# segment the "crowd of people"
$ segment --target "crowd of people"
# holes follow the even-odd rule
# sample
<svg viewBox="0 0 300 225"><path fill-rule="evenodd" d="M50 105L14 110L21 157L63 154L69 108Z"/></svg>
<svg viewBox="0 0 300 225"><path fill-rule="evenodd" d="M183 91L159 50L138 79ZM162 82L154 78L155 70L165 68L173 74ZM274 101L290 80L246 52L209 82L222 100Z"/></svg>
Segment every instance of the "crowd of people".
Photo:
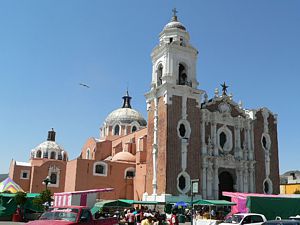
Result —
<svg viewBox="0 0 300 225"><path fill-rule="evenodd" d="M224 220L225 216L230 212L230 208L226 207L218 207L196 206L192 210L186 207L172 208L170 214L166 213L165 211L161 212L155 209L150 209L146 206L142 206L140 209L139 207L126 209L122 211L116 211L109 213L105 213L103 212L95 216L95 218L108 217L113 216L118 218L119 224L128 225L179 225L179 220L182 224L182 222L190 222L193 217L194 220L203 219ZM183 217L185 221L180 221Z"/></svg>
<svg viewBox="0 0 300 225"><path fill-rule="evenodd" d="M139 209L140 208L125 209L122 214L121 212L118 216L121 225L122 223L126 223L129 225L179 225L178 215L177 214L177 210L175 209L172 210L172 214L173 215L169 216L165 213L162 213L157 210L149 209L146 207L142 207Z"/></svg>

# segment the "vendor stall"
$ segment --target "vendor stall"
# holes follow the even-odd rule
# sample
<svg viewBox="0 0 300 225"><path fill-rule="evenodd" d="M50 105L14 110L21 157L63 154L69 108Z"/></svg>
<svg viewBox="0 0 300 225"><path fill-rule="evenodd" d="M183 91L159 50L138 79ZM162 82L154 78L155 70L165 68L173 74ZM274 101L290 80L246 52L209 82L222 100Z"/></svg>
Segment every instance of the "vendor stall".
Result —
<svg viewBox="0 0 300 225"><path fill-rule="evenodd" d="M193 206L194 205L202 206L201 210L195 215L195 219L193 221L193 225L216 225L221 222L222 219L221 219L224 215L224 207L228 207L231 206L236 205L236 203L227 201L225 200L205 200L201 199L203 200L198 200L193 202ZM223 210L222 211L219 209L223 208Z"/></svg>

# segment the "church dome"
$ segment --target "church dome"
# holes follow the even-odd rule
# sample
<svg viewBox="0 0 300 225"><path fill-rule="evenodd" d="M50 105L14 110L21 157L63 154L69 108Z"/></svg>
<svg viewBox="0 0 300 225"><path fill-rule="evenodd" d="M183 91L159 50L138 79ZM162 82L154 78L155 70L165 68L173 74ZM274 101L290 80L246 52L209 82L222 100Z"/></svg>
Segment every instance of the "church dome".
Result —
<svg viewBox="0 0 300 225"><path fill-rule="evenodd" d="M116 154L115 154L112 159L112 161L121 161L130 162L134 162L136 161L136 157L132 154L128 152L120 152Z"/></svg>
<svg viewBox="0 0 300 225"><path fill-rule="evenodd" d="M109 114L105 121L106 124L114 124L115 122L119 122L127 124L130 124L135 121L139 123L139 125L144 126L146 126L146 121L141 114L137 111L133 109L129 108L122 108L115 110Z"/></svg>
<svg viewBox="0 0 300 225"><path fill-rule="evenodd" d="M33 149L31 151L31 158L46 158L60 160L67 160L67 152L59 145L55 142L55 132L52 128L52 131L49 131L47 141L44 142L40 144Z"/></svg>
<svg viewBox="0 0 300 225"><path fill-rule="evenodd" d="M172 18L170 22L169 23L165 25L164 30L169 29L176 28L186 31L186 29L184 25L182 23L178 21L176 13L177 13L176 9L173 9L173 13L174 13Z"/></svg>
<svg viewBox="0 0 300 225"><path fill-rule="evenodd" d="M141 126L146 126L147 124L146 120L143 118L142 114L135 110L131 108L130 102L131 98L128 94L128 90L126 94L123 98L124 100L122 108L117 109L110 113L105 120L105 123L108 125L112 125L116 123L129 124L136 122Z"/></svg>

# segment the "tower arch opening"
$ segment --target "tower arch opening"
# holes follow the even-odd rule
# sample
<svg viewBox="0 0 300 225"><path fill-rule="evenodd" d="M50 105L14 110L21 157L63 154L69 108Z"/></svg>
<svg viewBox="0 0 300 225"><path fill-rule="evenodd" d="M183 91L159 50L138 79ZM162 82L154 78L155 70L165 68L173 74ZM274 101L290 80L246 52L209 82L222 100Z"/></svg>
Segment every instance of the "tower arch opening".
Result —
<svg viewBox="0 0 300 225"><path fill-rule="evenodd" d="M157 86L158 86L162 85L162 81L163 69L163 65L160 63L157 70Z"/></svg>
<svg viewBox="0 0 300 225"><path fill-rule="evenodd" d="M187 75L186 68L181 62L179 65L179 74L178 72L179 80L178 78L179 82L178 84L181 85L186 85L188 84L187 79Z"/></svg>

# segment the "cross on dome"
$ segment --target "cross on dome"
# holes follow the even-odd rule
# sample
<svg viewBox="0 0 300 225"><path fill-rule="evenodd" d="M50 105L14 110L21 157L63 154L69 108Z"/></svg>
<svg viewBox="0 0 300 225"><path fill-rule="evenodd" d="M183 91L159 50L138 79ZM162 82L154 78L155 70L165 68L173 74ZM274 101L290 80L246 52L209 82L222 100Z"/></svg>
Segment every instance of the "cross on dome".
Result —
<svg viewBox="0 0 300 225"><path fill-rule="evenodd" d="M172 22L173 21L177 21L177 16L178 10L177 12L176 8L173 8L172 12L173 12Z"/></svg>

